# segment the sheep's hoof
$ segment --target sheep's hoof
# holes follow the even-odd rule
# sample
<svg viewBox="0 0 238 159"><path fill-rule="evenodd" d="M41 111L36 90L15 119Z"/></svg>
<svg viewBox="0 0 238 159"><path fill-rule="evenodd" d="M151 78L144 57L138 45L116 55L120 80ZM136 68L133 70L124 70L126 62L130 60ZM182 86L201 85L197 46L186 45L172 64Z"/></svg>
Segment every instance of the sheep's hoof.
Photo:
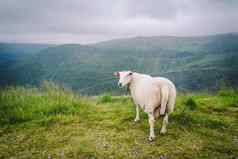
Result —
<svg viewBox="0 0 238 159"><path fill-rule="evenodd" d="M153 142L155 139L155 137L149 137L148 140L149 142Z"/></svg>
<svg viewBox="0 0 238 159"><path fill-rule="evenodd" d="M134 122L138 122L140 119L136 118L135 120L134 118Z"/></svg>
<svg viewBox="0 0 238 159"><path fill-rule="evenodd" d="M162 129L160 132L160 134L162 134L163 135L167 133L167 130L166 129Z"/></svg>

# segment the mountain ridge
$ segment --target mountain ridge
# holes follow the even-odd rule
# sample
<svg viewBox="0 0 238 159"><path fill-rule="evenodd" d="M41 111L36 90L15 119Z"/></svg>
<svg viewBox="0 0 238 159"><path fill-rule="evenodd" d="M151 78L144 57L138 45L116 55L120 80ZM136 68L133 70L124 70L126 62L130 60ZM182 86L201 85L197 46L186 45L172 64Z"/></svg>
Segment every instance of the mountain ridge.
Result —
<svg viewBox="0 0 238 159"><path fill-rule="evenodd" d="M75 90L79 91L86 88L85 93L94 94L101 93L107 91L118 91L115 88L116 79L112 77L112 72L120 70L132 70L153 75L163 75L174 81L179 90L201 90L205 89L212 90L216 90L224 83L233 87L237 87L238 83L236 81L238 74L238 35L230 34L221 34L202 38L182 39L174 37L172 39L168 38L156 38L136 39L132 38L115 40L88 45L76 44L67 44L52 46L37 52L14 65L13 69L9 69L5 74L8 73L8 80L7 84L27 84L38 85L44 80L48 80L62 83ZM95 88L91 87L95 85Z"/></svg>

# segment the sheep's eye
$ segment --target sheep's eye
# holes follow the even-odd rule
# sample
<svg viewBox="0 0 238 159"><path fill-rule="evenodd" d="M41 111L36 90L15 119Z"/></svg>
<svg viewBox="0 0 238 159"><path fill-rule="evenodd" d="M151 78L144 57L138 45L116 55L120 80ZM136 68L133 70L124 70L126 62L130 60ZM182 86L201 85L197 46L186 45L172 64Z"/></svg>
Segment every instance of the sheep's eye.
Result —
<svg viewBox="0 0 238 159"><path fill-rule="evenodd" d="M129 75L132 75L134 73L130 72Z"/></svg>

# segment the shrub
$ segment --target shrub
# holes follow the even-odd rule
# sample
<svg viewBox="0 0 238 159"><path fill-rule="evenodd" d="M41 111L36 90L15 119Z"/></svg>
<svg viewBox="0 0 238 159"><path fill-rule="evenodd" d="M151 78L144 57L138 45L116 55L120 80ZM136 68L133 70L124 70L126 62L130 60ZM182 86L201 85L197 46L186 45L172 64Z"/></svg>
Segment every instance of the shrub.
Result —
<svg viewBox="0 0 238 159"><path fill-rule="evenodd" d="M187 108L191 110L193 110L197 109L198 106L195 100L196 99L194 99L191 97L189 97L186 101L185 103L186 107Z"/></svg>
<svg viewBox="0 0 238 159"><path fill-rule="evenodd" d="M219 96L234 96L235 94L235 90L231 88L223 88L219 90L218 93Z"/></svg>
<svg viewBox="0 0 238 159"><path fill-rule="evenodd" d="M102 96L101 95L100 102L103 103L107 103L112 102L112 96L110 94L106 94Z"/></svg>

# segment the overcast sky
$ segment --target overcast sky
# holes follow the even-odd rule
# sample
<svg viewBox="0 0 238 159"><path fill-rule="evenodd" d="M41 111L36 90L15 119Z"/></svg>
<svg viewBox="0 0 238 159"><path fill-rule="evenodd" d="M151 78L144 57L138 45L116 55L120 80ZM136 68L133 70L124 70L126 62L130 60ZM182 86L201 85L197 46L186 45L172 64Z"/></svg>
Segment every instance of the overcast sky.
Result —
<svg viewBox="0 0 238 159"><path fill-rule="evenodd" d="M89 43L117 38L137 36L148 36L171 35L182 36L203 35L230 32L238 32L238 0L0 0L0 42L22 42L45 43Z"/></svg>

